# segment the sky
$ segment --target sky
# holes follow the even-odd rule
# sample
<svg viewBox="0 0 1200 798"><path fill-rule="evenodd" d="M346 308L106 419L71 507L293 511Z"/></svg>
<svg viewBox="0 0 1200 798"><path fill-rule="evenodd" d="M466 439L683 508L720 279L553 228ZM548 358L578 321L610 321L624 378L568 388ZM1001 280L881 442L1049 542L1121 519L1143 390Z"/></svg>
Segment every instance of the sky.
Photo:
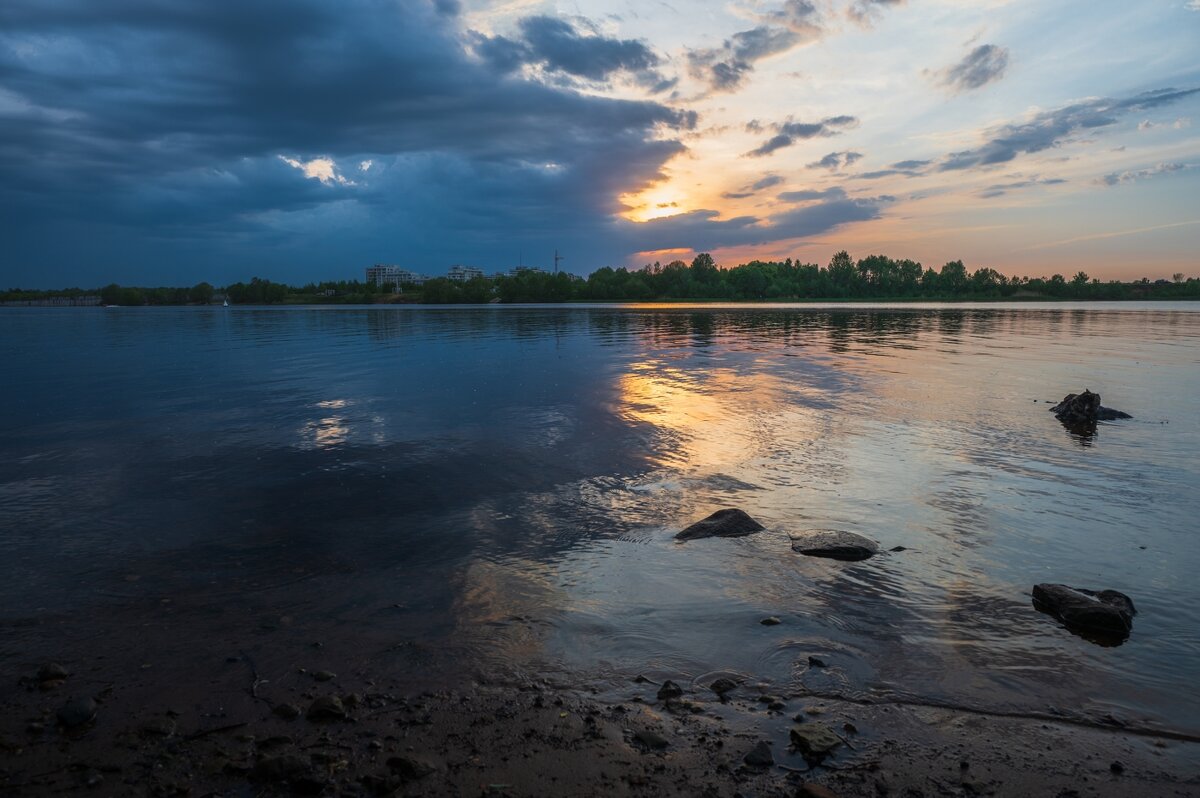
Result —
<svg viewBox="0 0 1200 798"><path fill-rule="evenodd" d="M0 11L0 287L223 284L256 276L293 283L362 278L364 267L385 262L434 276L459 263L498 272L521 264L551 268L556 249L571 272L682 259L707 250L725 267L757 258L826 263L836 250L910 258L935 267L955 259L1012 275L1087 274L1107 280L1200 273L1200 0L1051 2L1028 0L735 0L731 2L474 0L3 0Z"/></svg>

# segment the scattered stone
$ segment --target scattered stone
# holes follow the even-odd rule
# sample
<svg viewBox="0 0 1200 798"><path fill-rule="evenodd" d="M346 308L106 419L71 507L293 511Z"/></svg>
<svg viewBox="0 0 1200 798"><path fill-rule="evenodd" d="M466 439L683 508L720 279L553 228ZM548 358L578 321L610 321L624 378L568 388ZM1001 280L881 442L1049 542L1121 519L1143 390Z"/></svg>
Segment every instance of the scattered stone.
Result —
<svg viewBox="0 0 1200 798"><path fill-rule="evenodd" d="M683 695L683 689L677 684L670 680L665 680L657 693L658 700L668 700L673 698L677 698Z"/></svg>
<svg viewBox="0 0 1200 798"><path fill-rule="evenodd" d="M813 656L809 656L807 661L809 666L815 668L824 668L828 666L824 661L817 657Z"/></svg>
<svg viewBox="0 0 1200 798"><path fill-rule="evenodd" d="M387 764L390 770L405 780L416 780L429 775L437 770L437 765L429 759L415 755L408 754L389 758Z"/></svg>
<svg viewBox="0 0 1200 798"><path fill-rule="evenodd" d="M323 696L315 699L310 706L306 714L307 719L311 721L321 721L344 720L346 716L346 710L340 698L336 696Z"/></svg>
<svg viewBox="0 0 1200 798"><path fill-rule="evenodd" d="M790 734L792 744L804 755L806 759L818 760L823 758L842 743L840 738L824 724L817 722L810 722L801 726L793 727Z"/></svg>
<svg viewBox="0 0 1200 798"><path fill-rule="evenodd" d="M144 736L169 737L175 734L176 730L176 725L174 721L168 718L152 718L141 726L140 733Z"/></svg>
<svg viewBox="0 0 1200 798"><path fill-rule="evenodd" d="M1129 414L1114 409L1101 406L1101 396L1086 389L1082 394L1069 394L1059 403L1049 409L1068 429L1083 431L1094 430L1096 422L1132 418Z"/></svg>
<svg viewBox="0 0 1200 798"><path fill-rule="evenodd" d="M719 696L723 696L737 687L737 683L731 679L725 677L721 677L711 682L710 689Z"/></svg>
<svg viewBox="0 0 1200 798"><path fill-rule="evenodd" d="M302 710L297 705L289 703L282 703L274 706L272 709L273 714L285 720L293 720L297 718L302 714Z"/></svg>
<svg viewBox="0 0 1200 798"><path fill-rule="evenodd" d="M774 763L774 758L771 750L769 744L765 741L760 740L745 756L743 760L745 764L751 767L762 768L771 767Z"/></svg>
<svg viewBox="0 0 1200 798"><path fill-rule="evenodd" d="M864 560L878 553L878 545L869 539L854 533L836 530L815 530L792 536L792 550L808 556L821 557L845 561L857 561Z"/></svg>
<svg viewBox="0 0 1200 798"><path fill-rule="evenodd" d="M312 673L314 679L319 682L325 682L330 681L336 678L336 674L330 671L324 670L323 670Z"/></svg>
<svg viewBox="0 0 1200 798"><path fill-rule="evenodd" d="M1137 613L1130 598L1115 590L1094 591L1057 584L1042 583L1034 586L1032 593L1034 608L1057 618L1071 630L1108 637L1126 638L1132 629L1132 618Z"/></svg>
<svg viewBox="0 0 1200 798"><path fill-rule="evenodd" d="M838 798L837 795L827 788L821 785L813 783L803 783L797 793L795 798Z"/></svg>
<svg viewBox="0 0 1200 798"><path fill-rule="evenodd" d="M649 749L658 750L665 749L669 744L668 740L658 733L651 730L640 730L634 734L634 740Z"/></svg>
<svg viewBox="0 0 1200 798"><path fill-rule="evenodd" d="M770 616L761 620L760 624L767 626L779 625L782 623L780 619L774 616Z"/></svg>
<svg viewBox="0 0 1200 798"><path fill-rule="evenodd" d="M1123 773L1125 769L1124 765L1118 760L1112 762L1110 766L1110 771L1115 774L1119 775Z"/></svg>
<svg viewBox="0 0 1200 798"><path fill-rule="evenodd" d="M57 713L57 719L66 729L73 729L81 727L91 722L95 719L98 708L96 701L89 697L76 697L69 700Z"/></svg>
<svg viewBox="0 0 1200 798"><path fill-rule="evenodd" d="M27 725L26 729L27 733L34 735L39 735L43 733L45 728L44 724L39 722L32 722Z"/></svg>
<svg viewBox="0 0 1200 798"><path fill-rule="evenodd" d="M60 681L67 679L70 673L60 664L53 662L49 662L40 667L37 677L39 682Z"/></svg>
<svg viewBox="0 0 1200 798"><path fill-rule="evenodd" d="M897 545L888 550L894 553L899 552L907 551L907 547L901 545Z"/></svg>
<svg viewBox="0 0 1200 798"><path fill-rule="evenodd" d="M61 679L50 679L39 682L39 689L44 692L47 692L59 688L65 684L65 680Z"/></svg>
<svg viewBox="0 0 1200 798"><path fill-rule="evenodd" d="M674 539L683 541L715 537L740 537L764 530L764 527L740 509L731 508L720 510L686 528L676 535Z"/></svg>
<svg viewBox="0 0 1200 798"><path fill-rule="evenodd" d="M296 754L283 754L278 756L267 756L260 758L253 768L252 775L256 780L270 782L293 781L309 775L311 771L310 761Z"/></svg>

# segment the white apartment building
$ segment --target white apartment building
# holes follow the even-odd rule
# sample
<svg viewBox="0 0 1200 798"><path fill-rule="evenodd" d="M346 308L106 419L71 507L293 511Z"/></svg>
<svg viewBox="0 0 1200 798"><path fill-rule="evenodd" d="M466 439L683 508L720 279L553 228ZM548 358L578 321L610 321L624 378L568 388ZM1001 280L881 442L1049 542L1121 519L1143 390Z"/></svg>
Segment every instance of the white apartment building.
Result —
<svg viewBox="0 0 1200 798"><path fill-rule="evenodd" d="M474 279L485 277L483 270L478 268L459 265L451 265L448 271L447 278L452 281L465 282Z"/></svg>
<svg viewBox="0 0 1200 798"><path fill-rule="evenodd" d="M427 278L423 275L417 274L409 270L392 265L376 264L365 269L366 277L366 282L374 284L379 287L389 284L399 286L407 284L422 285Z"/></svg>

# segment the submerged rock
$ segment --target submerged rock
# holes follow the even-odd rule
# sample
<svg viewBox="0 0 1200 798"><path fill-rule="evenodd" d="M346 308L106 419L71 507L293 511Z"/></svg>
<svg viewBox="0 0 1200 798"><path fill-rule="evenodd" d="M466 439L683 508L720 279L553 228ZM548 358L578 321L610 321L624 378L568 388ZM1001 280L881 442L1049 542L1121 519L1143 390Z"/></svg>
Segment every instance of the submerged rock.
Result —
<svg viewBox="0 0 1200 798"><path fill-rule="evenodd" d="M742 510L734 508L720 510L684 529L675 536L676 540L686 541L711 537L742 537L766 529Z"/></svg>
<svg viewBox="0 0 1200 798"><path fill-rule="evenodd" d="M60 681L67 679L69 675L68 671L60 664L54 662L50 662L41 666L38 672L37 678L39 682Z"/></svg>
<svg viewBox="0 0 1200 798"><path fill-rule="evenodd" d="M683 695L683 689L677 684L670 680L666 680L657 692L657 698L660 700L667 700L679 697Z"/></svg>
<svg viewBox="0 0 1200 798"><path fill-rule="evenodd" d="M769 745L766 741L761 740L744 756L743 760L746 765L757 768L766 768L772 766L774 763L773 755Z"/></svg>
<svg viewBox="0 0 1200 798"><path fill-rule="evenodd" d="M857 561L866 559L878 553L879 547L874 541L854 533L835 530L816 530L791 536L793 550L808 556L823 557L846 561Z"/></svg>
<svg viewBox="0 0 1200 798"><path fill-rule="evenodd" d="M731 679L724 677L719 677L711 683L710 688L713 692L722 697L727 693L732 691L737 688L737 683Z"/></svg>
<svg viewBox="0 0 1200 798"><path fill-rule="evenodd" d="M1132 600L1124 594L1113 590L1094 591L1057 584L1042 583L1034 586L1032 593L1034 607L1057 618L1072 631L1122 639L1128 636L1132 628L1132 620L1136 612Z"/></svg>
<svg viewBox="0 0 1200 798"><path fill-rule="evenodd" d="M1110 408L1101 406L1101 396L1086 389L1081 394L1069 394L1059 403L1050 409L1060 421L1069 427L1087 426L1102 420L1112 420L1133 418L1129 414Z"/></svg>

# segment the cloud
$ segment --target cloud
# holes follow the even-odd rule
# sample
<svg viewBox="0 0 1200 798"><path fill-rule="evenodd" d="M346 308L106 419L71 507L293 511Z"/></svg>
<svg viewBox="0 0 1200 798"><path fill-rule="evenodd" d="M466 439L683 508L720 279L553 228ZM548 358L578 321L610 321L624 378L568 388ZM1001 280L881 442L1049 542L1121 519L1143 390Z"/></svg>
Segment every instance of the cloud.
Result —
<svg viewBox="0 0 1200 798"><path fill-rule="evenodd" d="M761 18L765 21L772 24L781 25L798 34L805 41L813 41L821 37L824 33L820 12L815 5L807 0L787 0L781 8L763 14Z"/></svg>
<svg viewBox="0 0 1200 798"><path fill-rule="evenodd" d="M785 202L803 202L817 200L840 199L846 198L846 193L841 187L833 187L823 190L802 190L783 192L778 195L779 200Z"/></svg>
<svg viewBox="0 0 1200 798"><path fill-rule="evenodd" d="M842 115L829 118L813 123L794 122L790 117L784 122L773 126L778 133L753 150L745 154L748 157L765 157L800 140L839 135L843 130L857 127L859 120L852 116Z"/></svg>
<svg viewBox="0 0 1200 798"><path fill-rule="evenodd" d="M1139 131L1144 131L1156 128L1167 127L1178 130L1187 128L1191 126L1191 120L1187 117L1181 117L1176 119L1171 123L1162 123L1145 120L1139 123L1137 127Z"/></svg>
<svg viewBox="0 0 1200 798"><path fill-rule="evenodd" d="M721 196L727 199L741 199L753 196L758 192L784 182L784 177L773 174L768 174L758 180L743 187L737 191L731 192L725 192Z"/></svg>
<svg viewBox="0 0 1200 798"><path fill-rule="evenodd" d="M1098 184L1110 187L1139 181L1163 175L1182 171L1194 168L1195 165L1190 164L1162 162L1152 167L1139 170L1107 174L1097 180Z"/></svg>
<svg viewBox="0 0 1200 798"><path fill-rule="evenodd" d="M787 51L799 45L813 41L818 37L818 30L803 32L791 27L765 24L734 34L718 48L690 50L687 56L690 74L707 85L711 92L725 92L737 90L754 70L756 62Z"/></svg>
<svg viewBox="0 0 1200 798"><path fill-rule="evenodd" d="M607 81L619 73L628 73L644 86L658 92L674 85L657 71L662 59L643 42L637 40L609 38L593 32L585 34L565 20L547 16L523 17L517 24L520 35L518 39L473 33L475 51L482 59L501 72L511 73L527 65L539 65L547 71L561 73L598 83Z"/></svg>
<svg viewBox="0 0 1200 798"><path fill-rule="evenodd" d="M909 177L917 177L928 173L928 167L935 162L931 160L904 160L892 164L886 169L860 173L851 176L855 179L876 179L889 176L898 175Z"/></svg>
<svg viewBox="0 0 1200 798"><path fill-rule="evenodd" d="M1179 89L1167 88L1147 92L1123 99L1102 98L1085 100L1048 111L1037 112L1024 122L1006 124L986 130L986 142L978 148L950 154L940 161L939 170L946 171L984 167L1010 162L1020 155L1037 153L1059 146L1064 140L1077 133L1115 125L1126 114L1166 106L1200 92L1200 88Z"/></svg>
<svg viewBox="0 0 1200 798"><path fill-rule="evenodd" d="M501 73L471 54L449 6L422 0L348 0L334 4L317 0L266 0L260 3L202 3L191 0L108 0L102 7L89 0L7 0L0 4L0 80L6 89L0 131L0 226L12 279L84 284L106 263L123 270L97 278L171 283L170 269L200 271L205 280L242 279L247 269L279 269L272 277L306 280L328 274L329 264L394 259L421 264L506 261L508 248L572 247L589 255L574 261L580 269L623 256L608 243L621 195L643 190L664 178L664 164L685 151L678 134L695 126L696 116L658 103L605 98ZM562 69L593 76L644 67L655 61L633 46L578 57L551 52L554 30L538 40L540 53ZM598 37L579 35L585 49Z"/></svg>
<svg viewBox="0 0 1200 798"><path fill-rule="evenodd" d="M1009 51L1005 48L990 44L983 44L976 47L969 53L959 63L936 72L938 83L953 92L963 92L978 89L1003 77L1009 62Z"/></svg>
<svg viewBox="0 0 1200 798"><path fill-rule="evenodd" d="M865 26L873 24L878 18L884 9L899 7L904 4L906 0L855 0L847 10L847 17Z"/></svg>
<svg viewBox="0 0 1200 798"><path fill-rule="evenodd" d="M741 216L720 220L716 211L700 210L640 223L620 223L618 233L639 251L677 247L687 247L699 250L736 246L755 245L822 234L846 224L877 219L882 215L883 206L890 200L886 198L849 199L832 193L829 198L817 203L793 208L762 219L752 216Z"/></svg>
<svg viewBox="0 0 1200 798"><path fill-rule="evenodd" d="M1059 178L1031 178L1029 179L1000 184L994 184L983 189L978 196L982 198L995 198L1010 192L1039 185L1056 185L1066 183L1066 180Z"/></svg>
<svg viewBox="0 0 1200 798"><path fill-rule="evenodd" d="M840 152L832 152L817 161L809 163L806 167L810 169L819 168L827 169L831 171L838 171L855 163L863 157L862 153L851 151L844 151Z"/></svg>

